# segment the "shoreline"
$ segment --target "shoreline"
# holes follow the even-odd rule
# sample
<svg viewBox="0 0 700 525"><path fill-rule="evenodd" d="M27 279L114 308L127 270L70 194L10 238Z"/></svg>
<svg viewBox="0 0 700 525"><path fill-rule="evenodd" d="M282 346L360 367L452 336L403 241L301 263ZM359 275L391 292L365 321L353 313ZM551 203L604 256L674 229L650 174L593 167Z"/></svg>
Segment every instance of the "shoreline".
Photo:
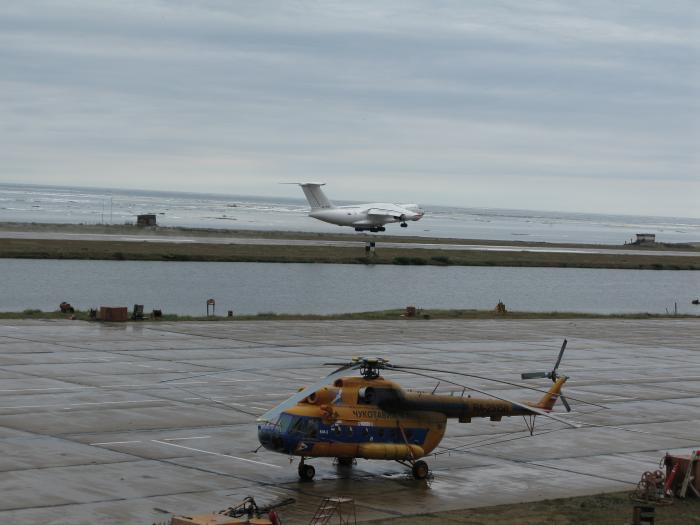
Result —
<svg viewBox="0 0 700 525"><path fill-rule="evenodd" d="M220 316L206 316L171 314L164 313L159 319L149 319L147 311L144 319L136 320L129 318L126 322L140 323L145 322L225 322L248 321L328 321L351 320L374 320L424 322L432 320L504 320L599 319L631 319L635 320L652 319L695 319L699 315L687 314L656 314L641 312L636 313L600 314L577 312L561 312L557 311L543 312L511 311L499 313L494 310L456 309L419 309L415 317L405 317L405 308L388 310L330 314L291 314L268 312L248 315ZM76 310L71 313L64 313L58 310L52 311L44 311L36 309L26 309L22 311L6 312L0 311L0 320L23 320L60 319L82 321L98 321L90 319L88 310Z"/></svg>
<svg viewBox="0 0 700 525"><path fill-rule="evenodd" d="M139 228L132 226L103 226L1 223L0 231L14 231L65 234L134 235L134 240L23 238L0 237L0 258L25 259L43 259L194 262L242 262L452 266L541 267L607 269L662 270L700 270L700 249L693 244L640 246L628 244L624 246L512 242L508 245L524 250L498 251L487 247L503 245L503 241L379 236L364 234L319 234L230 230L211 230L172 228ZM166 237L184 234L204 239L215 238L219 242L169 242ZM618 253L575 252L576 248L595 249L635 250L631 254ZM252 242L220 242L225 234L234 234ZM375 254L367 255L364 243L370 240L377 242ZM323 244L323 241L351 241L358 244L349 246ZM255 243L255 239L290 240L290 244L278 243ZM454 243L484 246L484 250L471 248L459 249ZM318 240L319 244L293 244L295 240ZM409 247L416 242L434 245L429 247ZM550 248L554 251L527 251L527 248ZM148 237L158 235L158 242L149 242ZM398 244L384 247L381 242ZM555 251L559 248L570 249L574 251ZM449 250L439 244L450 244Z"/></svg>

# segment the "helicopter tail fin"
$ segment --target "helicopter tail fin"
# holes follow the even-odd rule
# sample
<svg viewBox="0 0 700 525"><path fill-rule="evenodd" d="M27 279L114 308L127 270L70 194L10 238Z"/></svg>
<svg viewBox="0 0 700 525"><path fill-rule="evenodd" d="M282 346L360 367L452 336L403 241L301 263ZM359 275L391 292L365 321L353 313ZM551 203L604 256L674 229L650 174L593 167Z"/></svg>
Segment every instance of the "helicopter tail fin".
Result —
<svg viewBox="0 0 700 525"><path fill-rule="evenodd" d="M561 389L568 378L565 376L560 376L552 386L538 402L532 406L545 410L552 410L558 399L563 396L561 393Z"/></svg>

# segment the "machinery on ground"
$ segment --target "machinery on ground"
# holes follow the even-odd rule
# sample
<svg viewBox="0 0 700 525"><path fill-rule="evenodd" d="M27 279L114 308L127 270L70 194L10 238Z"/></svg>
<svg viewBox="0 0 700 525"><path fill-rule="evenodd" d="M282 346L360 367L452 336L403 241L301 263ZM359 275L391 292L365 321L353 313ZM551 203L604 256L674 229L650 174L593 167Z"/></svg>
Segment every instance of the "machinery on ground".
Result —
<svg viewBox="0 0 700 525"><path fill-rule="evenodd" d="M275 452L300 457L298 472L301 480L310 481L315 475L315 468L305 461L310 458L335 457L341 466L351 466L356 458L394 460L410 468L415 479L424 479L429 476L429 467L423 458L437 447L445 433L447 419L456 419L462 423L471 422L473 418L487 418L498 422L504 417L523 416L532 435L537 415L554 419L571 427L580 426L551 412L559 398L568 412L570 407L561 390L568 377L557 373L566 345L565 340L553 369L549 372L522 373L522 379L549 378L554 383L537 402L524 403L436 377L431 373L448 373L511 385L515 383L463 373L421 367L399 366L380 358L355 358L319 381L303 389L258 418L258 437L262 447ZM399 384L382 377L381 371L404 372L464 387L461 396L403 390ZM484 394L490 398L476 398L464 395L466 389ZM357 369L359 376L349 374Z"/></svg>

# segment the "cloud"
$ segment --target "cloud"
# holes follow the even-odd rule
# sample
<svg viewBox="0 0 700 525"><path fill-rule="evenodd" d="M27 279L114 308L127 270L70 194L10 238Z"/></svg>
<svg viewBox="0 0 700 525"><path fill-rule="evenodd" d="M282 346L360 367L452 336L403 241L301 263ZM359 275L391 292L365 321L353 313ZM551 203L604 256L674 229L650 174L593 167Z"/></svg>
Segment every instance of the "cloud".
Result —
<svg viewBox="0 0 700 525"><path fill-rule="evenodd" d="M633 187L658 188L625 205L629 212L700 215L696 204L700 198L698 143L700 38L698 9L693 2L535 2L267 2L189 1L92 2L85 0L10 3L0 16L0 148L5 180L114 186L116 179L130 185L191 190L279 194L278 181L293 178L324 179L342 191L343 198L394 197L399 187L402 200L420 200L428 192L435 203L555 209L558 202L573 210L589 211L625 201ZM588 194L590 187L606 187L613 199ZM556 197L538 198L532 180Z"/></svg>

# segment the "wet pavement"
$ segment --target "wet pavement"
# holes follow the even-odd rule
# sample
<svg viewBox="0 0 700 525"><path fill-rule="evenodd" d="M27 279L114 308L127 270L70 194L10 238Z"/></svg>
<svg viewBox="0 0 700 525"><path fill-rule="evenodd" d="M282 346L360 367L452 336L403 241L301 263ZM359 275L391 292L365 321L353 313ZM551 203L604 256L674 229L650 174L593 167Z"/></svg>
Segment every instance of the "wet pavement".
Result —
<svg viewBox="0 0 700 525"><path fill-rule="evenodd" d="M686 451L700 447L700 326L696 319L669 320L387 321L284 321L116 324L105 325L65 321L0 321L0 519L7 523L149 523L168 520L170 513L186 514L223 509L252 494L261 504L292 496L297 504L282 511L286 523L308 523L322 497L340 495L354 497L359 521L430 512L631 489L644 471L655 470L665 451ZM564 336L570 341L560 371L572 377L564 390L569 396L603 404L605 409L571 400L574 411L564 417L585 426L575 429L538 417L535 436L529 436L522 418L450 424L437 455L426 458L435 475L429 482L412 480L401 465L393 462L359 460L352 469L336 467L330 459L313 459L317 478L309 484L297 481L296 461L258 448L255 418L299 388L331 371L321 364L358 355L386 357L396 364L428 366L518 381L520 372L551 369ZM518 400L538 399L539 393L477 379L467 384ZM433 390L438 380L411 376L386 374L406 387ZM438 392L462 389L441 382ZM531 386L548 387L547 380L537 380Z"/></svg>
<svg viewBox="0 0 700 525"><path fill-rule="evenodd" d="M356 241L313 239L282 239L221 236L191 236L108 234L45 232L0 231L0 239L34 239L126 242L144 242L186 244L191 243L246 245L290 246L365 247L366 239ZM664 256L691 257L700 256L698 251L641 249L623 248L575 247L549 246L499 245L456 243L386 242L378 236L372 238L380 247L399 249L414 249L464 251L555 253L592 254L638 256Z"/></svg>

